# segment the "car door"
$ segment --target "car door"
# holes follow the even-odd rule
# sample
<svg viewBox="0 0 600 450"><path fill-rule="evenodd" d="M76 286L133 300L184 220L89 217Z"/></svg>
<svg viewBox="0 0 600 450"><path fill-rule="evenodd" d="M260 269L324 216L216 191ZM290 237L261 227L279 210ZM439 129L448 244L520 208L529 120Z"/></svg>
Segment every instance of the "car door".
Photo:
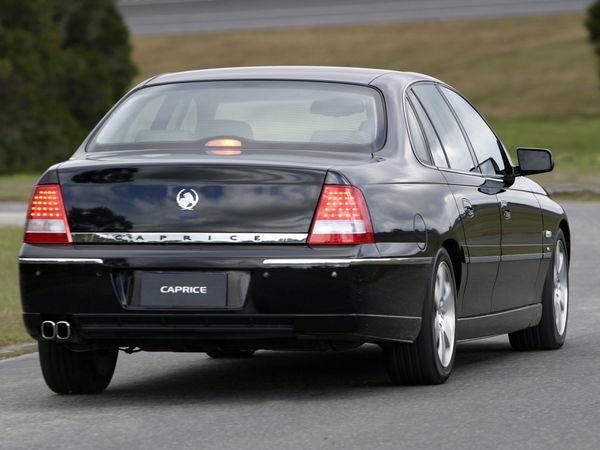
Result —
<svg viewBox="0 0 600 450"><path fill-rule="evenodd" d="M480 169L485 177L492 183L496 181L499 188L496 194L500 203L502 236L501 241L501 260L492 298L492 312L507 310L537 302L535 290L542 254L542 214L537 200L530 190L526 181L522 178L516 178L511 186L503 182L504 176L511 171L510 162L500 141L479 113L458 93L445 87L440 88L450 103L466 134L477 159Z"/></svg>
<svg viewBox="0 0 600 450"><path fill-rule="evenodd" d="M461 215L461 221L464 232L464 241L461 246L465 256L467 273L459 316L464 317L488 314L491 310L493 289L499 267L501 235L499 202L495 192L486 189L485 179L480 172L471 153L462 131L451 109L434 84L418 84L412 88L408 95L414 106L427 138L435 164L443 173L453 194Z"/></svg>

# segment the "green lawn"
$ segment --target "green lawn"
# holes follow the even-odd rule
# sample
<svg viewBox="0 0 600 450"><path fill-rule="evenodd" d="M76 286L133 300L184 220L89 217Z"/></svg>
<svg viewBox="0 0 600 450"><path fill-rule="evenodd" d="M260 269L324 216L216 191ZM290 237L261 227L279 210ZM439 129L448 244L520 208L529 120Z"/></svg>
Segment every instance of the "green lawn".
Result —
<svg viewBox="0 0 600 450"><path fill-rule="evenodd" d="M13 202L15 201L24 202L28 201L31 195L33 186L39 177L40 174L35 175L23 174L17 174L15 175L0 175L0 202Z"/></svg>
<svg viewBox="0 0 600 450"><path fill-rule="evenodd" d="M463 92L480 107L484 114L495 117L563 117L600 115L600 93L595 57L583 26L583 16L578 14L498 19L485 19L422 23L399 23L378 25L258 31L193 35L133 37L134 59L140 70L137 81L162 72L230 66L284 64L374 67L427 73L450 83Z"/></svg>
<svg viewBox="0 0 600 450"><path fill-rule="evenodd" d="M18 277L18 268L17 257L23 236L23 230L19 227L2 227L0 230L0 281L2 288L0 291L0 346L22 342L30 339L26 333L22 321Z"/></svg>
<svg viewBox="0 0 600 450"><path fill-rule="evenodd" d="M514 149L520 146L542 147L553 150L555 157L555 171L534 177L548 189L555 192L566 193L579 191L600 193L600 153L599 149L600 133L600 116L594 117L575 117L567 119L555 118L493 118L491 122L496 131L510 151L515 163L517 158Z"/></svg>

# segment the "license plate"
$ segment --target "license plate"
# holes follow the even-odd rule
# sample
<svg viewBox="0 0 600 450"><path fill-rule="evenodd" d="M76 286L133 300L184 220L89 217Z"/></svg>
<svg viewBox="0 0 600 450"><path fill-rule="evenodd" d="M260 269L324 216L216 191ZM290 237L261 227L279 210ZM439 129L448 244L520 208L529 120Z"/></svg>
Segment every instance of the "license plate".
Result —
<svg viewBox="0 0 600 450"><path fill-rule="evenodd" d="M223 308L227 307L227 273L191 272L140 272L139 306L147 308Z"/></svg>

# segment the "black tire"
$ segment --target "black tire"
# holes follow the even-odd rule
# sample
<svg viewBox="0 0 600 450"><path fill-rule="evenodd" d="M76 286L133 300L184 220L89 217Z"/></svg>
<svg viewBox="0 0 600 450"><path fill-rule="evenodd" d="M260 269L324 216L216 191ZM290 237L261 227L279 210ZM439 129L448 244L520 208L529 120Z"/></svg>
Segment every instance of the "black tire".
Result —
<svg viewBox="0 0 600 450"><path fill-rule="evenodd" d="M568 275L569 269L569 256L565 238L563 232L559 229L554 248L552 263L549 268L546 278L542 298L542 316L537 326L514 332L509 334L509 340L513 349L521 351L542 350L551 350L560 348L564 344L567 331L568 315L569 279ZM558 327L556 319L556 313L554 305L555 287L555 282L554 271L559 255L559 249L561 245L564 250L566 258L564 261L566 272L565 274L567 283L566 289L567 295L564 329L561 333Z"/></svg>
<svg viewBox="0 0 600 450"><path fill-rule="evenodd" d="M251 357L255 352L255 350L226 349L216 349L205 352L210 357L216 359L224 359L228 358L233 359L239 358L239 359Z"/></svg>
<svg viewBox="0 0 600 450"><path fill-rule="evenodd" d="M51 390L59 394L90 394L102 392L110 384L115 368L119 349L99 350L80 352L75 352L58 343L44 340L38 342L40 364L45 382Z"/></svg>
<svg viewBox="0 0 600 450"><path fill-rule="evenodd" d="M437 254L423 308L421 331L413 344L401 343L390 344L383 346L387 370L390 378L394 384L403 385L432 385L444 383L450 375L454 362L456 351L456 282L451 259L446 250L442 248ZM436 348L436 308L434 298L435 285L438 270L443 263L447 265L454 303L453 318L448 320L453 324L452 351L449 361L443 366Z"/></svg>

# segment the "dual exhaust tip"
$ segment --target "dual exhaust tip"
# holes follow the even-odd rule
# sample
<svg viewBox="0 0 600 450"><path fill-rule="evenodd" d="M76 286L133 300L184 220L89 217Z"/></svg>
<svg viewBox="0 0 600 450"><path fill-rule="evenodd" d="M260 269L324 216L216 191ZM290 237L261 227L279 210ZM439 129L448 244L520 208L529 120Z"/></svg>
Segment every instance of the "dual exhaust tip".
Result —
<svg viewBox="0 0 600 450"><path fill-rule="evenodd" d="M43 339L50 340L56 339L61 340L68 340L71 336L71 327L68 321L60 321L56 322L52 321L43 321L41 325L41 335Z"/></svg>

